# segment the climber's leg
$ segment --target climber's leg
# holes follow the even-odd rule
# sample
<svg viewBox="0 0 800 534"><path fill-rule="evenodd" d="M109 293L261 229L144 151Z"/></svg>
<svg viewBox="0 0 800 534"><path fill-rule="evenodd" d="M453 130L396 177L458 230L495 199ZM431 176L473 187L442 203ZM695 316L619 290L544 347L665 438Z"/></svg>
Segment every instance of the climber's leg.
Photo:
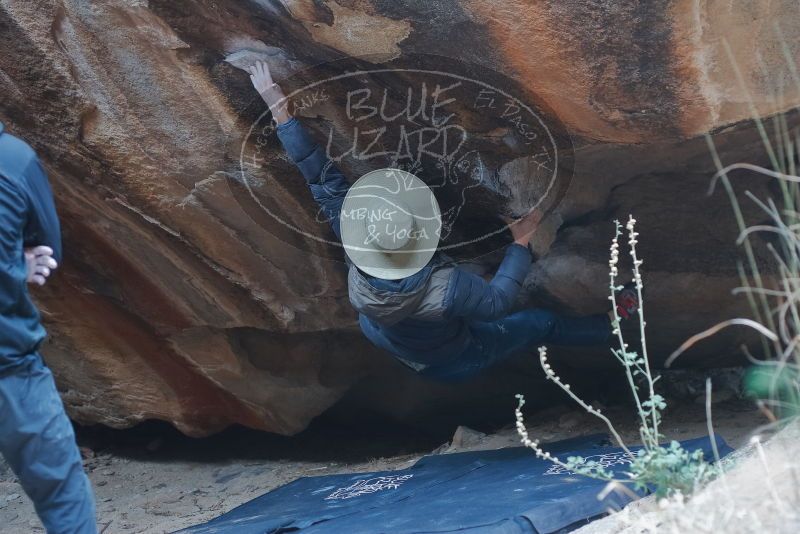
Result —
<svg viewBox="0 0 800 534"><path fill-rule="evenodd" d="M527 309L513 314L498 321L486 322L473 322L469 326L472 337L472 343L464 353L451 362L427 368L422 374L438 380L456 381L468 378L523 349L531 350L540 344L548 344L572 346L589 346L602 345L609 340L611 333L610 319L607 314L578 317L562 316L544 309Z"/></svg>
<svg viewBox="0 0 800 534"><path fill-rule="evenodd" d="M534 345L547 344L566 346L595 346L608 342L611 332L610 318L607 313L580 317L565 316L543 309L527 309L515 313L497 321L485 323L474 323L470 325L473 335L479 338L484 347L501 358L525 348L535 348Z"/></svg>
<svg viewBox="0 0 800 534"><path fill-rule="evenodd" d="M96 534L95 506L91 487L84 470L71 423L66 415L50 370L45 367L38 353L27 357L25 363L0 375L0 450L18 478L24 490L32 500L38 514L48 533Z"/></svg>

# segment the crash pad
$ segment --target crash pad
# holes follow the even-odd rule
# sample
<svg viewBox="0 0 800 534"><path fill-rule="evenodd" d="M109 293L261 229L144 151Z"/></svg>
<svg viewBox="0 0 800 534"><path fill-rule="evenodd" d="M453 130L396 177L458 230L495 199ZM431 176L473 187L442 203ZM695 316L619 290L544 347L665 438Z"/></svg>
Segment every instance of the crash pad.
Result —
<svg viewBox="0 0 800 534"><path fill-rule="evenodd" d="M408 469L367 473L333 475L302 478L269 492L206 523L180 531L185 533L254 534L279 534L291 532L301 534L410 534L433 533L504 534L547 534L569 530L604 514L610 509L619 509L632 500L631 496L612 493L602 500L597 498L606 483L566 471L550 462L538 458L526 447L425 456ZM548 444L544 448L559 457L579 456L600 462L609 469L622 474L630 463L622 449L612 446L605 435L592 435ZM681 442L687 450L702 449L709 459L712 454L711 441L707 437ZM720 437L715 437L721 455L732 451Z"/></svg>

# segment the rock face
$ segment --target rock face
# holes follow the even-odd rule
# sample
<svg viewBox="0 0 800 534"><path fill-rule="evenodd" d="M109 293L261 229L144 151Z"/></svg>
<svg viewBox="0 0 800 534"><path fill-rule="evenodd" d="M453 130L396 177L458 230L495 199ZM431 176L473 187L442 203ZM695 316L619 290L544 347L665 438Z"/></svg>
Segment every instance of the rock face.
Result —
<svg viewBox="0 0 800 534"><path fill-rule="evenodd" d="M660 360L688 336L722 319L744 313L745 302L729 295L736 283L736 227L725 195L705 196L713 166L703 134L713 131L723 162L763 160L763 149L749 117L781 113L800 104L800 84L786 62L800 56L800 19L794 1L697 2L483 1L307 0L96 0L6 0L0 3L0 121L37 149L51 177L63 223L66 257L57 278L37 295L51 337L43 352L55 373L69 411L77 421L123 427L148 419L165 419L192 436L208 434L235 423L284 434L295 434L344 395L369 397L373 410L411 419L432 411L434 404L464 406L517 392L521 382L496 379L500 372L463 387L426 385L363 340L348 301L341 252L323 243L331 234L319 220L300 176L272 137L262 143L258 168L244 173L240 156L256 142L250 129L264 110L241 67L254 57L267 57L283 79L314 65L359 55L360 64L376 66L422 53L441 56L429 66L447 69L456 61L495 73L510 82L551 128L563 156L559 172L571 176L550 212L522 304L539 304L578 314L604 310L611 221L633 213L640 222L640 253L645 259L651 350ZM475 122L495 187L475 187L454 225L478 229L500 211L513 211L538 171L509 152L492 158L490 147L500 144L489 120ZM734 363L743 333L734 331L708 342L683 358L686 364L715 365ZM318 135L326 124L343 125L333 100L330 117L303 113ZM576 362L599 367L614 366L612 358L580 353ZM539 375L530 360L517 363L529 385ZM767 195L768 183L748 178L749 189ZM284 226L264 212L280 212ZM364 169L343 164L352 175Z"/></svg>

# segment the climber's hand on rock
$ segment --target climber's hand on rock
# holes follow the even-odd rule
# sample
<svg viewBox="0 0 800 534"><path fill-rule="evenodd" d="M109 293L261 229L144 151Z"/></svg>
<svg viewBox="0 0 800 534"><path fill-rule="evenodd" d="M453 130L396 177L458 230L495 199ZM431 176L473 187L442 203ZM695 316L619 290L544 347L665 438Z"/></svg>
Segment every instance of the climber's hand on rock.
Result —
<svg viewBox="0 0 800 534"><path fill-rule="evenodd" d="M253 66L249 68L251 81L254 87L270 109L276 122L281 124L287 121L291 118L287 109L287 102L282 90L273 80L268 64L262 61L257 61Z"/></svg>
<svg viewBox="0 0 800 534"><path fill-rule="evenodd" d="M50 275L58 266L56 260L52 257L53 251L50 247L44 246L38 246L31 248L27 248L24 252L26 263L27 276L26 279L28 283L43 286Z"/></svg>
<svg viewBox="0 0 800 534"><path fill-rule="evenodd" d="M527 247L530 241L531 236L535 233L538 228L543 217L543 212L537 209L535 209L521 218L515 220L507 217L502 218L508 225L515 243Z"/></svg>
<svg viewBox="0 0 800 534"><path fill-rule="evenodd" d="M262 95L266 92L272 90L274 85L276 85L273 80L268 64L262 61L257 61L254 65L249 68L251 80L255 89Z"/></svg>

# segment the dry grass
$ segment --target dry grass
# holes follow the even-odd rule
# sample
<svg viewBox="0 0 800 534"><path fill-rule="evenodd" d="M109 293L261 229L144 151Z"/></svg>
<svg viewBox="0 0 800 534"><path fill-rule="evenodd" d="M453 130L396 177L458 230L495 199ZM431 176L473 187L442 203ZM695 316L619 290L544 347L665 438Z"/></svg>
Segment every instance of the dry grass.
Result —
<svg viewBox="0 0 800 534"><path fill-rule="evenodd" d="M795 420L765 443L754 440L746 447L724 460L729 468L726 473L686 500L679 498L657 500L652 496L631 505L620 512L590 524L576 531L581 534L652 534L723 533L727 534L748 533L800 533L800 458L798 454L800 439L800 421Z"/></svg>

